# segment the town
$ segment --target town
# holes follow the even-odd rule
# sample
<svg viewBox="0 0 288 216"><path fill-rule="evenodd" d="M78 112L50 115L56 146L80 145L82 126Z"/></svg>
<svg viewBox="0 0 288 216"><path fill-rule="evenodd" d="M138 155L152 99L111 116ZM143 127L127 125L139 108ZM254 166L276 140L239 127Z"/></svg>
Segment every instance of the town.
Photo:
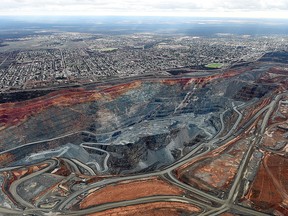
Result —
<svg viewBox="0 0 288 216"><path fill-rule="evenodd" d="M52 31L14 39L7 38L0 42L0 86L1 92L18 89L31 89L93 82L113 77L125 77L149 74L157 75L162 74L169 75L169 71L182 68L189 69L226 69L237 63L254 62L266 53L277 51L288 51L288 36L282 36L240 35L219 33L209 37L175 34L138 33L118 35L112 35L71 32L56 32Z"/></svg>

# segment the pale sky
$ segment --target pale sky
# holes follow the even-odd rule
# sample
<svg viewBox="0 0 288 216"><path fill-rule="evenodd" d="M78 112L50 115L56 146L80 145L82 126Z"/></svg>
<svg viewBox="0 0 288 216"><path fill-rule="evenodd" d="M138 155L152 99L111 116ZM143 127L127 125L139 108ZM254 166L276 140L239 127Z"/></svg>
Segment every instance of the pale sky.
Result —
<svg viewBox="0 0 288 216"><path fill-rule="evenodd" d="M143 16L173 16L228 17L274 18L288 18L288 0L44 0L0 0L0 15L68 15L91 15L95 16L108 15Z"/></svg>

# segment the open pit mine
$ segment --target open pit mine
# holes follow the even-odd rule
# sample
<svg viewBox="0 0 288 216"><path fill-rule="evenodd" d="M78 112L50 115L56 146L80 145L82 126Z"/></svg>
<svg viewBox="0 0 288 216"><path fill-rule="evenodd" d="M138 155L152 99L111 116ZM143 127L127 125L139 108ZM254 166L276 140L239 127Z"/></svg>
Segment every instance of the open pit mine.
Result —
<svg viewBox="0 0 288 216"><path fill-rule="evenodd" d="M287 156L288 132L288 67L286 63L279 60L276 55L267 54L255 62L233 65L224 69L186 71L184 74L141 75L127 78L115 78L108 81L94 82L77 86L47 90L33 90L21 91L22 99L17 96L17 91L2 94L0 108L0 215L75 215L105 216L109 215L134 216L153 215L157 216L214 215L230 216L237 215L288 215L288 160Z"/></svg>

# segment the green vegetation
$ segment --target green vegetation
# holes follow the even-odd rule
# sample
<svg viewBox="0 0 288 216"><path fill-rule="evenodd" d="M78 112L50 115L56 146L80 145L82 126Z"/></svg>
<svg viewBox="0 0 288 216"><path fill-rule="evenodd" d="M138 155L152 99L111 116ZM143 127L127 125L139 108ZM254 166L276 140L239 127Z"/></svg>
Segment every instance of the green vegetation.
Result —
<svg viewBox="0 0 288 216"><path fill-rule="evenodd" d="M221 63L211 63L204 66L207 68L214 68L215 69L223 67L223 64Z"/></svg>
<svg viewBox="0 0 288 216"><path fill-rule="evenodd" d="M99 49L100 52L109 52L117 50L119 48L102 48L104 49Z"/></svg>

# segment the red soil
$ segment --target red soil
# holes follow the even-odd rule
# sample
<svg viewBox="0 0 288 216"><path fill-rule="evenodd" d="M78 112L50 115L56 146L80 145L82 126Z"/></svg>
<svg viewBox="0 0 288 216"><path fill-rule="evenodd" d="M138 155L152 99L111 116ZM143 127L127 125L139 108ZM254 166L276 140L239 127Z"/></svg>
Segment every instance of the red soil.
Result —
<svg viewBox="0 0 288 216"><path fill-rule="evenodd" d="M193 213L198 213L202 210L200 208L191 204L176 202L153 202L155 203L150 203L134 205L116 208L96 213L91 214L88 216L143 216L179 216L184 214L182 213L189 215Z"/></svg>
<svg viewBox="0 0 288 216"><path fill-rule="evenodd" d="M179 195L184 194L184 191L162 180L155 178L146 179L134 181L129 181L121 182L117 184L113 185L109 185L101 189L96 190L92 192L80 202L80 209L84 209L92 206L99 205L104 203L122 201L126 200L130 200L139 198L144 197L156 195Z"/></svg>
<svg viewBox="0 0 288 216"><path fill-rule="evenodd" d="M255 179L250 188L247 194L243 199L250 202L253 207L258 210L267 212L271 213L275 210L282 213L283 215L287 215L288 209L288 193L287 195L288 187L287 181L288 177L288 158L274 154L266 154Z"/></svg>

